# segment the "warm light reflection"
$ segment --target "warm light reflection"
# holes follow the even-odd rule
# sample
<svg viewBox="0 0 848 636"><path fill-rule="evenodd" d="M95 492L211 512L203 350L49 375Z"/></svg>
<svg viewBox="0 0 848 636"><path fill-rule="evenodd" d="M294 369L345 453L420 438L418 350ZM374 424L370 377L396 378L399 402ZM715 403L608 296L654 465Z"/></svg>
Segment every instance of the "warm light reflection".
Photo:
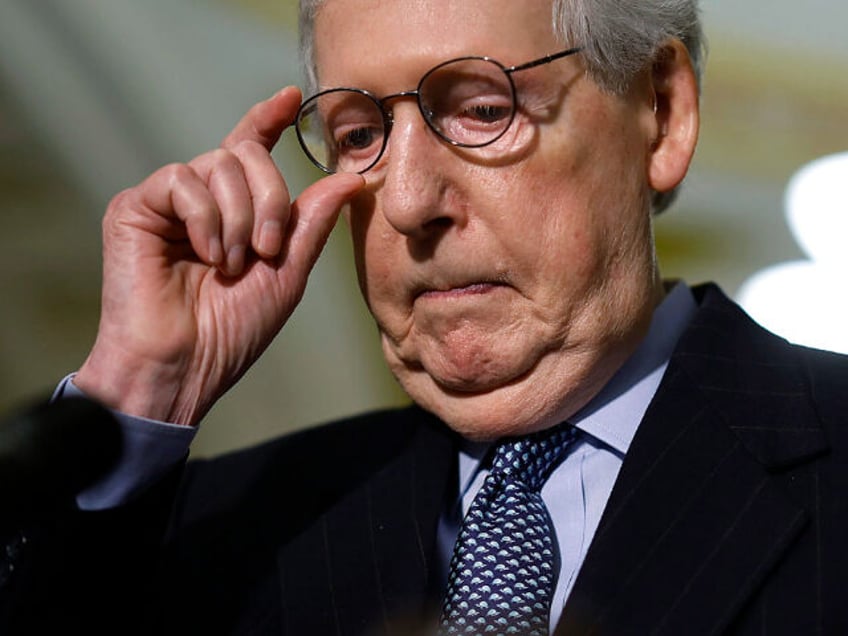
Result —
<svg viewBox="0 0 848 636"><path fill-rule="evenodd" d="M754 319L770 330L794 342L818 348L848 353L848 297L845 280L848 269L848 152L818 159L803 168L790 180L785 199L787 221L791 232L809 260L784 263L767 268L748 279L739 291L738 300Z"/></svg>

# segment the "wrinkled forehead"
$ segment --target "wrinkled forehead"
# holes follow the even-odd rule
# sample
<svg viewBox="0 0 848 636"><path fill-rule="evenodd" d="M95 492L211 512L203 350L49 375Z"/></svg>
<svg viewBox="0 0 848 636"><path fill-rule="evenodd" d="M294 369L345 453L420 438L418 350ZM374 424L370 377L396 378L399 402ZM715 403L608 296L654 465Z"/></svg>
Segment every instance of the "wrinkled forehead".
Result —
<svg viewBox="0 0 848 636"><path fill-rule="evenodd" d="M409 68L411 75L419 74L437 62L466 55L488 55L508 64L521 62L553 51L557 47L552 25L550 0L372 0L325 0L318 9L314 25L314 63L322 86L335 86L341 83L362 85L362 80L389 69L396 70L401 65ZM367 74L366 78L357 77L360 73Z"/></svg>

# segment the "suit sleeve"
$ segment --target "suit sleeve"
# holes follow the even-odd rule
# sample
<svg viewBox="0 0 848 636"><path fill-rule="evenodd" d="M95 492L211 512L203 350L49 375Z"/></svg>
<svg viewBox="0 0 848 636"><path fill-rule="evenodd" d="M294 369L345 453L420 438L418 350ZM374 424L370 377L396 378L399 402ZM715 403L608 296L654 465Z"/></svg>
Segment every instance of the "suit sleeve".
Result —
<svg viewBox="0 0 848 636"><path fill-rule="evenodd" d="M0 634L132 634L141 631L138 620L145 612L145 606L157 569L158 557L183 467L179 465L145 493L126 505L102 511L83 511L73 507L36 518L0 520L0 560Z"/></svg>

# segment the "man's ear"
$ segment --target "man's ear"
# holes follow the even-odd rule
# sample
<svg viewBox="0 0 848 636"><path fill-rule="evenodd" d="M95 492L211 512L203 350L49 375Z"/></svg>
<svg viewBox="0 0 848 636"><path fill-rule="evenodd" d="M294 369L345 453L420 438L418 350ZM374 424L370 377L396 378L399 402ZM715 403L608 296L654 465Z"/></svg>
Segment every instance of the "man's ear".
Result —
<svg viewBox="0 0 848 636"><path fill-rule="evenodd" d="M648 168L649 184L655 192L667 192L678 186L686 175L696 146L700 126L698 85L689 55L683 43L678 40L671 40L662 46L654 62L651 75L655 101L656 137L651 147Z"/></svg>

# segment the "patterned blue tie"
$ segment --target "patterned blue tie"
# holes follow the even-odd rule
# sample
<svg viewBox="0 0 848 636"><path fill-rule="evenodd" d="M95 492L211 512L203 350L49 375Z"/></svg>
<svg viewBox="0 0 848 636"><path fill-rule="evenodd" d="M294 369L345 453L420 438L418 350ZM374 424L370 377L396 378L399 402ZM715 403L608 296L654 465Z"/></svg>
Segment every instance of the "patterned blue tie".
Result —
<svg viewBox="0 0 848 636"><path fill-rule="evenodd" d="M575 429L566 424L524 437L506 440L496 447L491 470L467 512L458 536L451 562L447 593L443 604L439 633L443 636L459 634L514 634L524 636L546 636L549 632L550 605L558 572L557 548L552 523L539 493L548 476L562 459L575 435Z"/></svg>

